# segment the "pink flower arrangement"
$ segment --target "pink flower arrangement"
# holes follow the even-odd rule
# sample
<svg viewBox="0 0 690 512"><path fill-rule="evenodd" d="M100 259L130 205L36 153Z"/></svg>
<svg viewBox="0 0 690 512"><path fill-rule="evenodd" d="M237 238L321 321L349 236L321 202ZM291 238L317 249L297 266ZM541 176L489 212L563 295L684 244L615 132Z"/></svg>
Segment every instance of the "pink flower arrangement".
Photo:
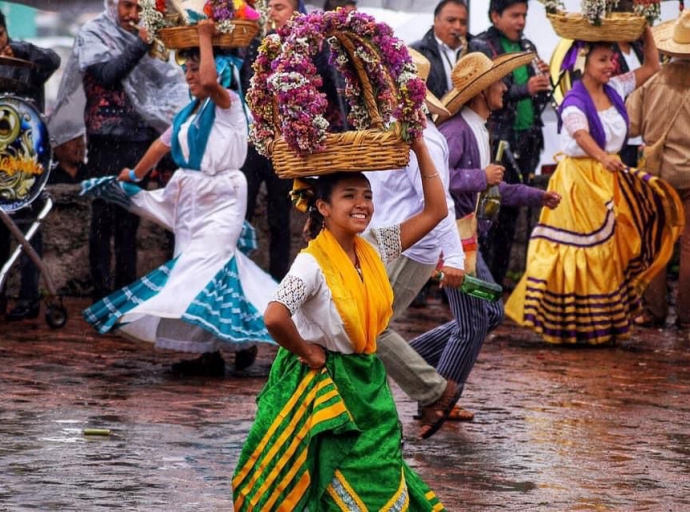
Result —
<svg viewBox="0 0 690 512"><path fill-rule="evenodd" d="M340 10L332 12L316 12L295 18L277 33L264 39L254 66L255 73L246 99L255 117L250 136L258 151L265 155L270 155L270 145L278 134L282 134L290 148L300 154L308 154L323 148L329 125L324 116L327 106L326 96L318 90L323 82L311 60L325 41L331 46L331 64L336 66L345 78L345 95L351 108L348 119L357 130L372 129L372 121L362 93L362 85L350 61L350 56L333 34L350 33L356 45L355 54L362 62L385 128L390 128L396 120L400 124L402 137L409 141L421 135L426 123L426 118L422 109L426 88L424 82L419 78L404 43L395 37L390 27L363 13ZM274 97L277 110L274 114Z"/></svg>

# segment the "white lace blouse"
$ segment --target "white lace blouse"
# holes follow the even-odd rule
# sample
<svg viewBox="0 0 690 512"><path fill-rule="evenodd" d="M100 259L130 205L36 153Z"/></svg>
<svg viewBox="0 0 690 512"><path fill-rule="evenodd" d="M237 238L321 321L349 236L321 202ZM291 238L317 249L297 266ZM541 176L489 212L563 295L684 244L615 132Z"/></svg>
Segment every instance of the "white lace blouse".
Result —
<svg viewBox="0 0 690 512"><path fill-rule="evenodd" d="M295 259L288 273L281 282L272 299L286 306L290 312L300 334L308 343L318 344L330 351L348 354L353 353L353 349L322 272L315 259L309 254L302 252ZM375 249L386 264L401 254L400 224L392 226L368 230L362 235Z"/></svg>
<svg viewBox="0 0 690 512"><path fill-rule="evenodd" d="M577 143L573 137L576 132L583 129L589 132L589 124L585 113L575 106L569 106L564 109L561 116L564 128L561 132L561 142L562 150L567 156L576 157L584 157L589 156ZM605 149L607 153L618 153L626 142L627 126L624 119L616 109L614 105L605 110L598 112L604 131L606 139ZM633 71L611 78L609 84L624 100L635 88L635 76Z"/></svg>

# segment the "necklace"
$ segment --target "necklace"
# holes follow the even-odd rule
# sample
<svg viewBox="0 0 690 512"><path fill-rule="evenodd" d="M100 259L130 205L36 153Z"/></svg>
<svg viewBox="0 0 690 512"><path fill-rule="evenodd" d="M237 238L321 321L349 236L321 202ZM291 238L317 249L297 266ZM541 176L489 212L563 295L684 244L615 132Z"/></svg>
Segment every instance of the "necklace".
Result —
<svg viewBox="0 0 690 512"><path fill-rule="evenodd" d="M357 272L361 280L363 281L363 275L359 260L359 259L356 253L355 254L355 261L354 263L355 269Z"/></svg>

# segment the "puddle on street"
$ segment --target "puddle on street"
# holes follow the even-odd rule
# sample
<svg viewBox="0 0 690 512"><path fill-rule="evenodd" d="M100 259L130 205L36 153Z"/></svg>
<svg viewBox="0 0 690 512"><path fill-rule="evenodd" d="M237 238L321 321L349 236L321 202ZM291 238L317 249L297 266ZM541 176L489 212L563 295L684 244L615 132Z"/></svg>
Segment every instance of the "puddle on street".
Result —
<svg viewBox="0 0 690 512"><path fill-rule="evenodd" d="M471 423L448 423L432 438L423 442L414 436L420 424L411 418L417 407L393 384L405 436L404 453L409 464L423 476L450 511L491 510L690 510L690 339L678 331L640 331L622 346L590 349L543 345L527 332L503 325L486 343L460 404L477 415ZM38 323L29 324L35 335L13 333L5 324L0 324L4 370L0 377L0 458L3 476L0 480L0 510L83 510L202 511L232 510L230 479L243 442L252 423L256 396L263 386L273 350L262 348L254 378L174 379L165 372L179 356L113 337L78 336L87 330L75 311L64 330L49 331ZM403 335L424 330L448 313L441 304L432 304L427 318L416 310L413 318L395 325ZM109 429L111 435L84 435L84 429Z"/></svg>

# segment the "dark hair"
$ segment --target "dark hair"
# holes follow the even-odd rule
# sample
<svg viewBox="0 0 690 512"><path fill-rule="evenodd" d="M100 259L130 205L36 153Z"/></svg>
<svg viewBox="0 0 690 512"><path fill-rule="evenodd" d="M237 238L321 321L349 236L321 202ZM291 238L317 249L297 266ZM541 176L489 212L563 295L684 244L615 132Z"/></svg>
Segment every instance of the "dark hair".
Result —
<svg viewBox="0 0 690 512"><path fill-rule="evenodd" d="M630 13L634 13L634 0L619 0L619 2L613 7L612 12Z"/></svg>
<svg viewBox="0 0 690 512"><path fill-rule="evenodd" d="M434 18L438 17L443 9L446 5L451 4L459 5L464 7L466 11L468 9L465 0L441 0L438 4L434 10Z"/></svg>
<svg viewBox="0 0 690 512"><path fill-rule="evenodd" d="M334 11L340 7L344 7L350 5L356 5L358 0L326 0L323 7L323 11Z"/></svg>
<svg viewBox="0 0 690 512"><path fill-rule="evenodd" d="M187 48L189 49L178 50L178 56L184 60L193 60L200 61L200 49L197 47ZM238 56L238 49L229 49L217 47L213 47L213 54L214 58L223 55L231 55ZM229 88L236 91L239 91L239 87L234 72Z"/></svg>
<svg viewBox="0 0 690 512"><path fill-rule="evenodd" d="M516 4L528 4L528 0L491 0L488 13L491 22L491 14L495 12L500 16L507 8L511 7Z"/></svg>
<svg viewBox="0 0 690 512"><path fill-rule="evenodd" d="M3 12L0 9L0 27L6 29L7 29L6 18Z"/></svg>
<svg viewBox="0 0 690 512"><path fill-rule="evenodd" d="M606 41L599 41L597 42L591 42L587 44L589 48L587 53L585 57L585 66L589 61L590 55L595 49L600 48L608 49L613 51L615 43Z"/></svg>
<svg viewBox="0 0 690 512"><path fill-rule="evenodd" d="M338 172L333 174L321 175L318 179L310 181L314 186L314 194L309 206L307 222L303 231L309 239L315 238L323 228L324 218L316 207L316 201L320 199L330 204L333 190L339 183L348 179L357 178L364 179L369 184L368 178L361 172Z"/></svg>

